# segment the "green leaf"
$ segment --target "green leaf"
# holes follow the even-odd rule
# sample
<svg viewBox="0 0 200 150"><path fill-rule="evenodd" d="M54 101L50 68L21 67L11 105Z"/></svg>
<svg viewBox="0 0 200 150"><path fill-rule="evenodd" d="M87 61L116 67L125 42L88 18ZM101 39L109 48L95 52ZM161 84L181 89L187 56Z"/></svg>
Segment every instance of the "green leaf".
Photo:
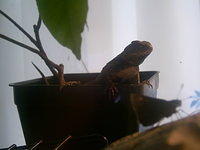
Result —
<svg viewBox="0 0 200 150"><path fill-rule="evenodd" d="M84 28L85 22L86 24L86 20L88 9L88 4L87 0L36 0L38 7L39 12L42 19L44 23L57 41L64 46L67 47L72 50L72 51L76 56L79 60L81 57L81 43L82 41L81 34Z"/></svg>

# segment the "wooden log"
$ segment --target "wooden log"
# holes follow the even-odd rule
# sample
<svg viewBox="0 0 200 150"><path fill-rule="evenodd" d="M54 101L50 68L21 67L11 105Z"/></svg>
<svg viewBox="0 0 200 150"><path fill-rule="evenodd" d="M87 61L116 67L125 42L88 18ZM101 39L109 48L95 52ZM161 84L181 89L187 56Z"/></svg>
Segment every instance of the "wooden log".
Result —
<svg viewBox="0 0 200 150"><path fill-rule="evenodd" d="M154 128L141 133L136 133L123 138L113 143L104 150L200 150L200 113L197 114L193 115L164 125L160 126Z"/></svg>

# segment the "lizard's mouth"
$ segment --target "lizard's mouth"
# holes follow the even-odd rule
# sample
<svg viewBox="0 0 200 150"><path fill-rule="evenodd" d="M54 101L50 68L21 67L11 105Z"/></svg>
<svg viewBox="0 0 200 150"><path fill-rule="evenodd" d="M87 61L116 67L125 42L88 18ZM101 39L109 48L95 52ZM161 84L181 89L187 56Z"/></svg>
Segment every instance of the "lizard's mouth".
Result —
<svg viewBox="0 0 200 150"><path fill-rule="evenodd" d="M147 51L145 51L144 55L147 57L153 50L153 48L152 48Z"/></svg>
<svg viewBox="0 0 200 150"><path fill-rule="evenodd" d="M150 49L153 49L153 47L151 43L147 41L142 41L141 44L145 46L150 47Z"/></svg>
<svg viewBox="0 0 200 150"><path fill-rule="evenodd" d="M133 44L137 44L138 43L144 46L147 46L153 48L151 43L147 41L142 41L137 40L130 42Z"/></svg>

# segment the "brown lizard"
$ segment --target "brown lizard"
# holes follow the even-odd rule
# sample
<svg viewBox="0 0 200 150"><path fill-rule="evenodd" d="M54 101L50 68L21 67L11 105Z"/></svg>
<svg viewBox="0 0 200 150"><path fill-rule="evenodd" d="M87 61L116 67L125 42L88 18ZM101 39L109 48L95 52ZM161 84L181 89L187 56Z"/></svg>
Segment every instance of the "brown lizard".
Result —
<svg viewBox="0 0 200 150"><path fill-rule="evenodd" d="M138 84L142 83L140 82L139 69L139 65L142 64L146 57L152 52L153 49L152 44L146 41L132 41L124 50L124 51L109 62L104 66L101 72L96 78L93 82L95 84L102 84L107 86L111 92L112 95L115 95L118 91L115 85L118 84L125 83Z"/></svg>

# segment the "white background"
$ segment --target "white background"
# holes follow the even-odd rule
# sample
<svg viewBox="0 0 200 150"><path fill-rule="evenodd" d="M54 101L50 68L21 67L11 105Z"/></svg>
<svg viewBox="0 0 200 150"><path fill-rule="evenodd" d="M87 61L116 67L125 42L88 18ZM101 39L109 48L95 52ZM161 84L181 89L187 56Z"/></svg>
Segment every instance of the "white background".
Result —
<svg viewBox="0 0 200 150"><path fill-rule="evenodd" d="M89 0L89 11L87 20L89 29L86 28L82 34L83 39L82 48L82 60L86 65L90 72L99 72L106 63L118 54L123 51L124 47L132 41L137 39L150 41L154 47L154 51L141 66L141 70L155 70L160 71L160 84L158 92L158 97L168 99L172 99L177 98L181 85L185 85L182 91L179 95L179 98L185 98L193 94L195 90L200 90L200 79L199 81L200 72L200 4L199 0L169 0L165 1L155 0ZM51 75L43 62L39 57L15 45L0 39L0 148L7 147L12 144L22 145L25 144L21 127L15 105L13 103L13 97L12 88L7 86L10 83L40 77L38 73L31 64L32 60L47 75ZM0 0L0 9L8 14L33 35L32 25L36 23L38 16L37 8L34 0ZM58 44L43 25L41 29L41 39L49 57L54 61L65 65L65 72L86 72L81 62L76 60L70 50ZM28 40L9 22L5 18L0 15L0 33L16 39L25 43L30 44ZM188 105L189 101L184 103L183 109L189 112Z"/></svg>

